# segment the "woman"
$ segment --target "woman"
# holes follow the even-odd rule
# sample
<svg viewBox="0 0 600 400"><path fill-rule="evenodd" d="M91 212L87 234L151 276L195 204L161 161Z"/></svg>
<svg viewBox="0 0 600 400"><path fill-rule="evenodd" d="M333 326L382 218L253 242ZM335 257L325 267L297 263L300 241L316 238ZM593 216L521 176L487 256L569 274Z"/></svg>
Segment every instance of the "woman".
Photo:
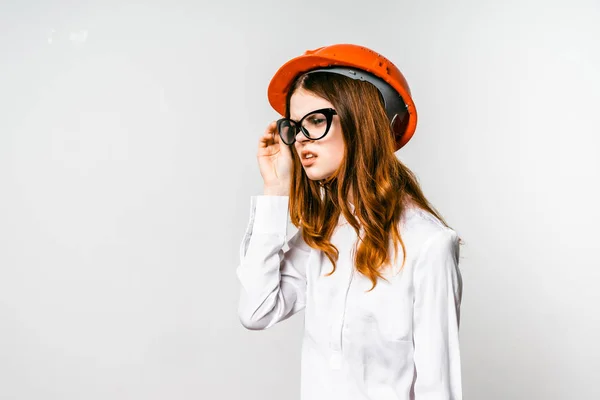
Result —
<svg viewBox="0 0 600 400"><path fill-rule="evenodd" d="M462 280L458 265L460 239L425 198L413 173L396 158L394 152L408 142L416 127L416 113L405 78L389 60L367 48L344 44L320 48L290 60L280 68L271 81L268 94L271 105L285 117L270 124L259 142L257 159L264 184L264 195L251 197L250 220L240 248L240 263L236 271L242 287L238 315L244 327L254 330L266 329L304 309L305 321L301 370L301 398L306 400L335 399L462 399L459 329ZM288 240L286 234L288 216L299 231Z"/></svg>

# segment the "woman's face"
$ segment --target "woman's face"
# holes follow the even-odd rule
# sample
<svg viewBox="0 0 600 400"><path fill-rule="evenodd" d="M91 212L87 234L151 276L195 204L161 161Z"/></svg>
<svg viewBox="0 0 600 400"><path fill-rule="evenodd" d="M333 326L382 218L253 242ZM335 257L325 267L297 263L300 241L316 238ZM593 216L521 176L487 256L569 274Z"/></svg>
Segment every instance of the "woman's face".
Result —
<svg viewBox="0 0 600 400"><path fill-rule="evenodd" d="M344 156L344 149L345 145L338 115L333 115L331 126L327 134L322 138L318 140L310 140L303 133L299 131L294 144L308 178L312 180L322 180L331 176L341 164ZM291 97L290 102L290 117L292 120L299 121L307 114L318 109L329 108L333 108L333 105L325 99L303 89L297 89ZM306 158L305 152L309 152L314 155L314 159Z"/></svg>

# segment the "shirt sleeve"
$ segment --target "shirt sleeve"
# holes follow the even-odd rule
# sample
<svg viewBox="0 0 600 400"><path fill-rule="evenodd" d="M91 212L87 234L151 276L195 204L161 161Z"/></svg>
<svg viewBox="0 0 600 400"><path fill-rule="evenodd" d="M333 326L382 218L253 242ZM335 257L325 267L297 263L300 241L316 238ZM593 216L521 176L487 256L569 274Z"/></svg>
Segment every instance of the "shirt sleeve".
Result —
<svg viewBox="0 0 600 400"><path fill-rule="evenodd" d="M415 371L414 400L462 400L461 366L459 344L460 307L462 295L462 279L458 265L459 251L458 235L451 229L445 228L427 240L414 268L414 310L413 333Z"/></svg>
<svg viewBox="0 0 600 400"><path fill-rule="evenodd" d="M248 329L255 330L266 329L280 321L285 320L305 307L306 287L306 267L312 251L302 238L300 229L288 242L287 235L289 196L261 196L251 196L250 220L240 246L240 260L236 272L241 285L238 313L242 325ZM289 248L283 251L285 243Z"/></svg>

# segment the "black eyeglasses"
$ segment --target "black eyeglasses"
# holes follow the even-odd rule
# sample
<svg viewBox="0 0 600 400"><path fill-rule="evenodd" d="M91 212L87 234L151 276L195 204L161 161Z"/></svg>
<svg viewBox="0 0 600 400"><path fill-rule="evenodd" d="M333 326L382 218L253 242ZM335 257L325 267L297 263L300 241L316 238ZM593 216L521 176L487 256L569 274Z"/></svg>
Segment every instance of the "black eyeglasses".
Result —
<svg viewBox="0 0 600 400"><path fill-rule="evenodd" d="M277 121L277 128L280 136L283 142L288 145L292 145L296 140L296 136L299 130L310 140L318 140L324 137L328 132L331 126L333 115L337 115L337 112L332 108L324 108L307 113L300 121L295 121L288 118L282 118Z"/></svg>

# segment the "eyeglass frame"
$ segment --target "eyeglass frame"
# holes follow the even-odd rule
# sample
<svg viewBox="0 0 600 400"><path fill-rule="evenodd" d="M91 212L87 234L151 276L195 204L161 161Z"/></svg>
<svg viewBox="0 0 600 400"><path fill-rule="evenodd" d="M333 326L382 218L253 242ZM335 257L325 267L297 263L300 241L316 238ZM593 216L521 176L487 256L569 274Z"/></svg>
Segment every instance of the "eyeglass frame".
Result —
<svg viewBox="0 0 600 400"><path fill-rule="evenodd" d="M284 122L287 121L293 122L304 135L307 139L312 140L319 140L326 136L329 131L331 127L334 115L338 115L336 110L329 107L315 110L308 113L304 116L298 121L294 120L290 118L282 118L276 121L278 133L283 143L289 146L293 145L296 141L296 137L298 133L297 130L293 136L294 140L290 143L286 143L281 133L280 125ZM310 134L307 129L302 126L303 121L309 116L317 113L322 113L325 117L327 122L327 126L323 135L317 138L313 138L309 137ZM292 125L290 123L290 128Z"/></svg>

